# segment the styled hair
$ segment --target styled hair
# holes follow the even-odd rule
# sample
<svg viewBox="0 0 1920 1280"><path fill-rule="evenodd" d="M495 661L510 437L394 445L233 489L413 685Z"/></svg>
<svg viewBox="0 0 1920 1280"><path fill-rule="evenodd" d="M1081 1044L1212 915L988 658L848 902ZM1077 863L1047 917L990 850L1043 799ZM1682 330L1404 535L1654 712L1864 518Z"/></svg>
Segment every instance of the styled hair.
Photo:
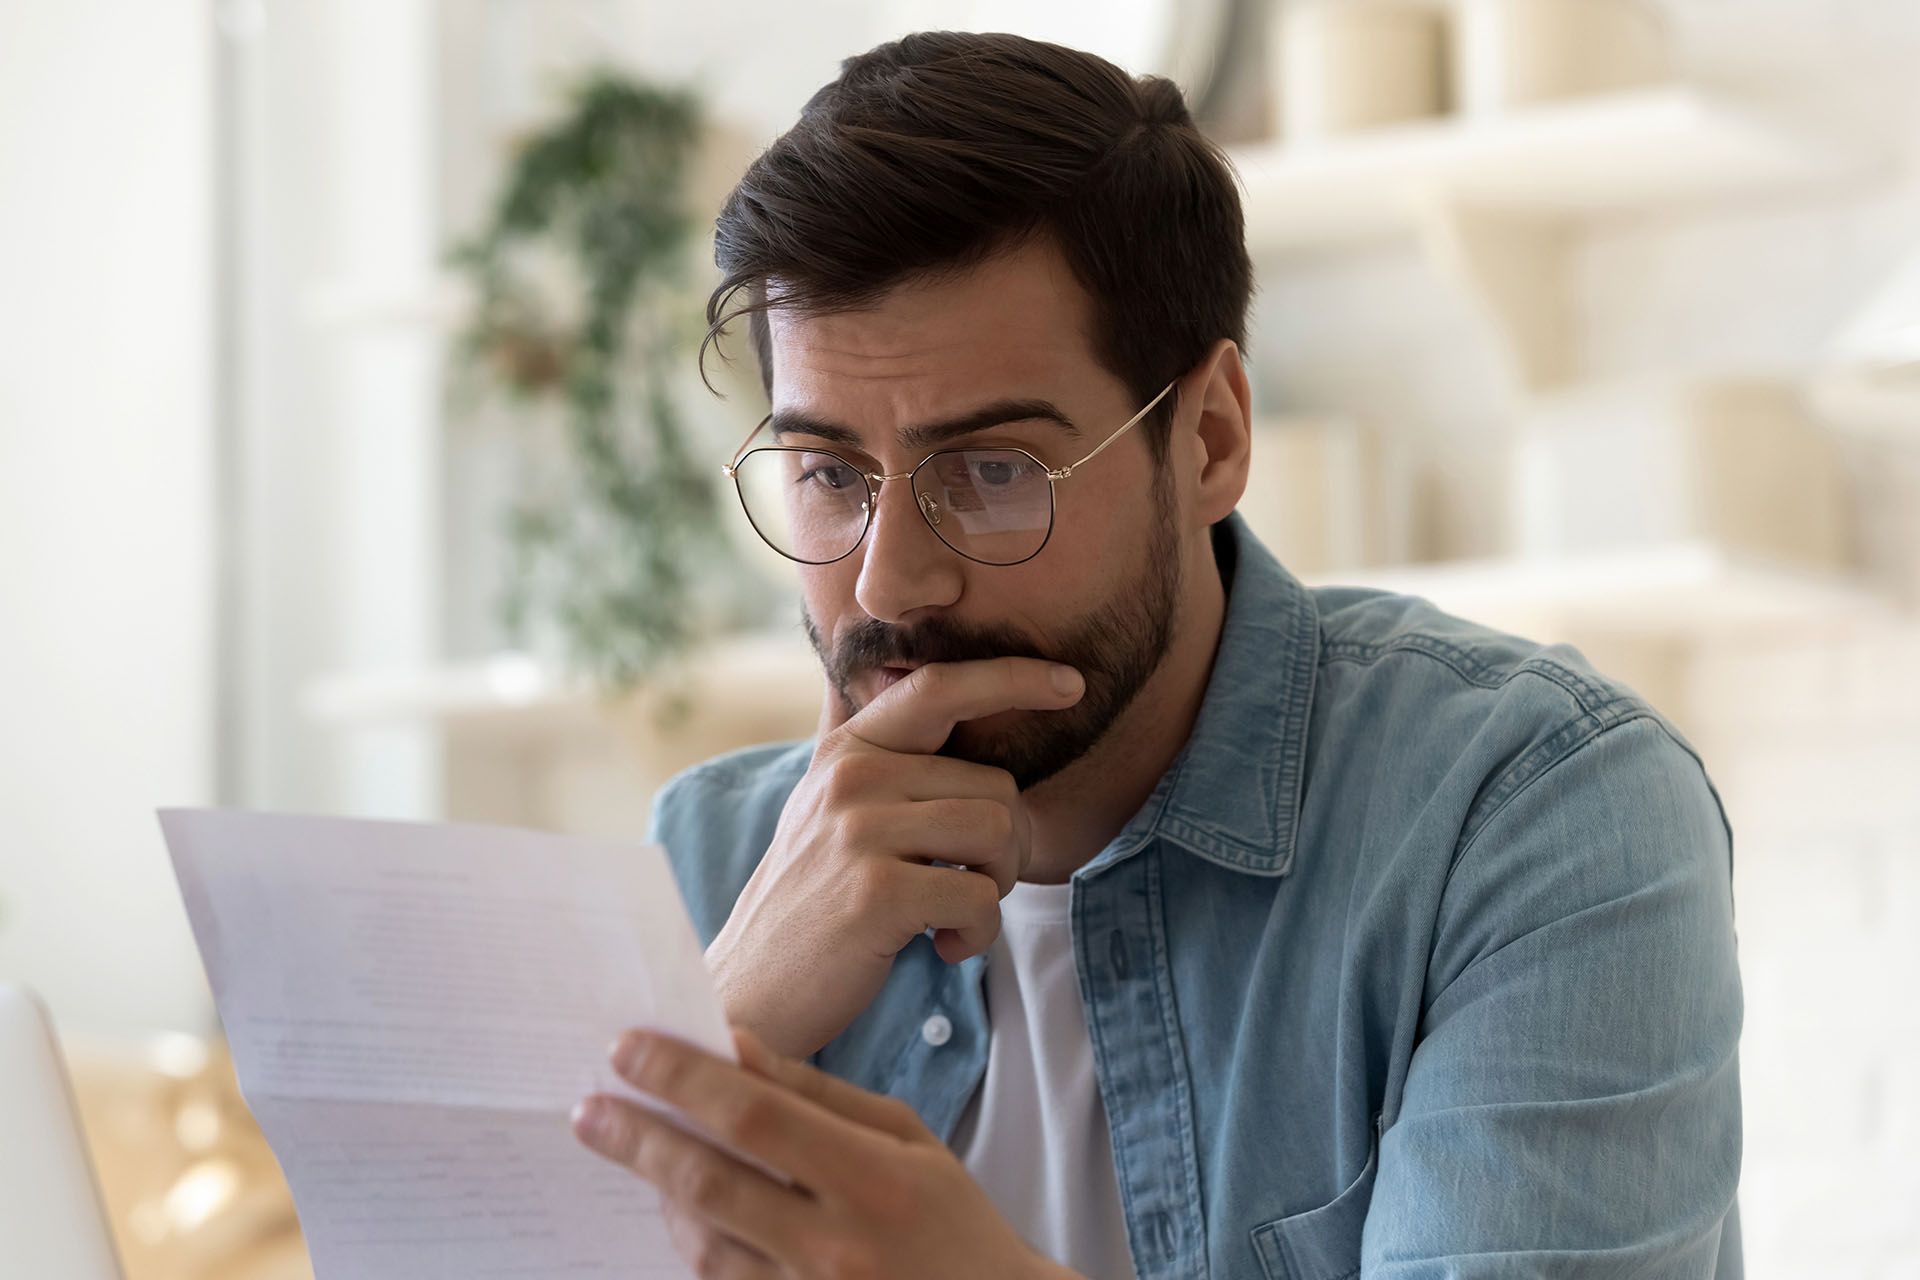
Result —
<svg viewBox="0 0 1920 1280"><path fill-rule="evenodd" d="M701 356L743 314L768 395L773 375L767 312L776 306L816 315L861 309L908 280L960 275L993 255L1042 236L1052 238L1092 302L1094 355L1144 403L1226 337L1244 350L1252 276L1236 179L1222 151L1199 131L1176 84L1162 77L1134 77L1095 55L1014 35L932 32L909 35L843 61L840 75L811 96L797 123L756 158L726 201L716 223L715 258L723 277L709 299ZM1154 455L1162 459L1176 396L1169 396L1147 424Z"/></svg>

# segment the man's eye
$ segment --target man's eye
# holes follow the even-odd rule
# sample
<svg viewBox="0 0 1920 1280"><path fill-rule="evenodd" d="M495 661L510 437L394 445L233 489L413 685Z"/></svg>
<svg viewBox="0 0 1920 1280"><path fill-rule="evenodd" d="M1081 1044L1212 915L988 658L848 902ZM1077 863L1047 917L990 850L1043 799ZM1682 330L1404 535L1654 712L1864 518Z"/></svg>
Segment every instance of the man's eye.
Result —
<svg viewBox="0 0 1920 1280"><path fill-rule="evenodd" d="M851 486L857 478L853 470L843 465L833 464L825 464L807 469L798 477L801 485L812 484L832 490L840 490Z"/></svg>
<svg viewBox="0 0 1920 1280"><path fill-rule="evenodd" d="M989 487L1006 487L1025 479L1025 473L1030 467L1021 460L997 458L977 461L974 468L977 483Z"/></svg>

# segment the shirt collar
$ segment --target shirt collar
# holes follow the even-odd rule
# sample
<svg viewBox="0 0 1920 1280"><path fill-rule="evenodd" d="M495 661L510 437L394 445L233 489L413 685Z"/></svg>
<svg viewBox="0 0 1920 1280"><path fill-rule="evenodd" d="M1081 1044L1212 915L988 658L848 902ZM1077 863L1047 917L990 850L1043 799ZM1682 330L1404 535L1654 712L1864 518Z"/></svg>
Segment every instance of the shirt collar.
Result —
<svg viewBox="0 0 1920 1280"><path fill-rule="evenodd" d="M1157 835L1223 867L1264 876L1286 875L1293 861L1307 753L1309 720L1321 642L1317 609L1309 591L1278 563L1235 512L1214 528L1215 550L1227 583L1227 603L1219 644L1200 711L1188 741L1141 810L1114 841L1082 870L1089 873L1127 857Z"/></svg>

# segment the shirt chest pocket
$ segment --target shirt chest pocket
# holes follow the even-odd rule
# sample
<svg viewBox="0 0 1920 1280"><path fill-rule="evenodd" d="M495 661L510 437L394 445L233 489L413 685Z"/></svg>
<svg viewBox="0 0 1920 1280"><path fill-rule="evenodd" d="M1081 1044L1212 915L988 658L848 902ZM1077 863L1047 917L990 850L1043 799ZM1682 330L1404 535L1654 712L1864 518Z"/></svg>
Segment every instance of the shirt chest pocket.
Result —
<svg viewBox="0 0 1920 1280"><path fill-rule="evenodd" d="M1333 1200L1318 1208L1291 1215L1254 1228L1251 1239L1268 1280L1350 1280L1359 1274L1362 1235L1371 1200L1378 1163L1380 1118L1375 1116L1368 1159L1359 1176Z"/></svg>

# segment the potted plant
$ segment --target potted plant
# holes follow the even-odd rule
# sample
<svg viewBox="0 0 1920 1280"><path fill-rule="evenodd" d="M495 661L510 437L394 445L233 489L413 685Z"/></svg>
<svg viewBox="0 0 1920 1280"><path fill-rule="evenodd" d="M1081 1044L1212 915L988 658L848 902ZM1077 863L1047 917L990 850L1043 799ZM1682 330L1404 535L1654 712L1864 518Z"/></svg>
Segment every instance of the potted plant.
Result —
<svg viewBox="0 0 1920 1280"><path fill-rule="evenodd" d="M690 351L698 308L685 294L695 233L684 199L702 128L698 102L686 91L651 87L602 69L572 87L566 112L520 146L484 228L452 251L450 263L472 288L473 305L455 350L467 386L507 397L533 417L557 418L561 438L556 467L509 514L510 573L500 602L503 621L517 642L542 625L557 637L566 663L609 691L631 687L737 609L712 468L697 456L673 397L670 375Z"/></svg>

